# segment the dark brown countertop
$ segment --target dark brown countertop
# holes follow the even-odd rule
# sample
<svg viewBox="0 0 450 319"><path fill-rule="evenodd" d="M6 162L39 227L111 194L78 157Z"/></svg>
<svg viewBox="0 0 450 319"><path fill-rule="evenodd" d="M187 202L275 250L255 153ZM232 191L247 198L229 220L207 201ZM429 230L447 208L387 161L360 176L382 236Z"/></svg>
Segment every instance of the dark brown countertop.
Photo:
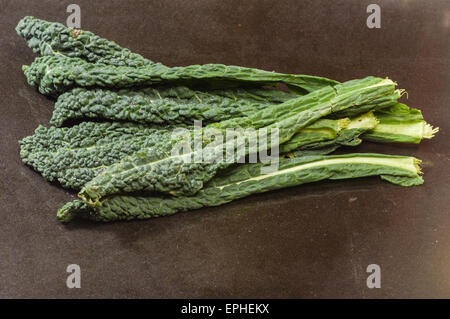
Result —
<svg viewBox="0 0 450 319"><path fill-rule="evenodd" d="M0 160L0 297L136 297L140 298L259 297L283 298L326 297L450 297L450 151L450 112L450 1L381 1L381 29L368 29L366 7L371 1L169 1L77 1L82 11L82 28L95 32L151 59L170 65L213 63L234 64L283 72L321 75L342 81L369 75L388 76L409 92L407 104L422 109L426 120L441 129L437 137L418 146L363 145L354 150L414 155L422 159L425 183L422 187L403 188L372 178L357 180L318 183L249 197L218 208L209 208L153 220L110 224L78 222L65 226L55 220L56 209L75 196L45 181L40 175L20 162L17 140L33 133L38 124L48 125L54 103L26 84L20 65L30 63L35 56L13 29L21 17L31 15L52 21L66 22L68 1L6 1L0 3L0 108L1 155ZM74 263L80 265L82 274L81 289L67 289L66 284L66 266ZM381 267L381 289L367 289L366 266L378 263Z"/></svg>

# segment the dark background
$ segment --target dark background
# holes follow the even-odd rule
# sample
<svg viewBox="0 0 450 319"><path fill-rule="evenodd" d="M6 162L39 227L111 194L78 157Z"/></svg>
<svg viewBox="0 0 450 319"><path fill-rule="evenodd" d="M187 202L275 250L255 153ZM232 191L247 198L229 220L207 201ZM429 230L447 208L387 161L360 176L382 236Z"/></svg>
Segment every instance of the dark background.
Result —
<svg viewBox="0 0 450 319"><path fill-rule="evenodd" d="M0 1L0 151L0 297L103 297L194 298L207 297L256 298L363 297L450 297L450 199L449 146L450 68L449 63L450 1L399 0L395 1L317 1L76 1L81 7L81 26L151 59L171 66L208 63L234 64L282 72L320 75L342 81L372 75L392 78L410 93L404 103L422 109L426 120L441 129L437 137L418 146L365 144L353 150L413 155L422 158L425 183L422 187L404 188L383 182L377 178L319 183L253 196L216 208L208 208L154 220L105 224L78 222L65 226L55 220L56 210L75 195L50 184L20 162L18 140L33 133L38 124L48 125L54 103L26 84L20 65L31 63L35 56L13 29L25 14L65 24L67 5L75 1ZM66 284L66 266L73 263L79 264L82 272L81 289L67 289ZM381 29L368 29L366 8L371 2L381 5ZM381 289L368 289L366 267L373 263L381 265Z"/></svg>

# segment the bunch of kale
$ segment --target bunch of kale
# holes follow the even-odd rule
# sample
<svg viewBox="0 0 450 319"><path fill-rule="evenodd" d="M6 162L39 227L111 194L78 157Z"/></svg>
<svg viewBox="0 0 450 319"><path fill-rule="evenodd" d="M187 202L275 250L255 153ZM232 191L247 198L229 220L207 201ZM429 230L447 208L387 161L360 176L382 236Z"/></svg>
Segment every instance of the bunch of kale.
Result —
<svg viewBox="0 0 450 319"><path fill-rule="evenodd" d="M376 154L327 155L342 146L355 146L364 141L418 143L424 138L432 138L437 131L424 121L421 112L398 102L403 93L392 80L370 77L341 83L321 77L270 72L251 68L213 64L170 67L145 59L140 55L87 31L77 30L31 17L24 17L15 28L35 53L42 54L29 66L22 66L29 84L37 87L42 94L51 95L57 99L49 128L39 125L34 134L20 141L22 161L31 166L49 181L57 181L64 187L78 190L80 199L65 204L57 213L58 220L66 222L77 216L102 221L141 219L171 214L207 206L215 206L255 193L326 179L340 179L377 175L390 182L405 186L422 184L417 158ZM257 154L276 153L277 170L268 172L268 162L244 163ZM183 142L188 150L180 154L173 151ZM224 138L231 129L234 135L231 140ZM277 89L282 84L288 92ZM180 128L184 135L174 133ZM276 138L268 133L276 131ZM201 120L201 126L192 125Z"/></svg>

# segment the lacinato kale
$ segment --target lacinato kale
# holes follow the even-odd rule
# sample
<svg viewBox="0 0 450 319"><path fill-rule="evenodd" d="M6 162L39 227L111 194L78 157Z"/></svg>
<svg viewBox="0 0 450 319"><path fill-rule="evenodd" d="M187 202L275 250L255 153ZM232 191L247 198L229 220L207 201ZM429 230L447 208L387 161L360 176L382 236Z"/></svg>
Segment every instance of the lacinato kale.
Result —
<svg viewBox="0 0 450 319"><path fill-rule="evenodd" d="M378 175L383 179L392 183L404 186L410 186L419 185L423 183L419 166L420 161L412 157L395 156L379 154L353 154L329 156L306 156L294 158L281 159L279 169L271 174L261 174L261 163L253 164L242 164L221 172L208 183L196 195L176 197L164 195L120 195L108 197L101 200L100 204L92 207L79 199L68 203L58 210L57 217L61 222L67 222L76 217L86 218L106 222L120 220L143 219L158 217L210 206L218 206L249 195L328 179L333 180L355 178Z"/></svg>

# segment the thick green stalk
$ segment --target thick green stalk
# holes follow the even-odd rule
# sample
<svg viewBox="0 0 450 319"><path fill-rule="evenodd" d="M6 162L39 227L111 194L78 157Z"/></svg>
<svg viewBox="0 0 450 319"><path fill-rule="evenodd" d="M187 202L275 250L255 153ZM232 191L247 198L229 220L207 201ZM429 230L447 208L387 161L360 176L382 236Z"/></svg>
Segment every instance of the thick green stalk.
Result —
<svg viewBox="0 0 450 319"><path fill-rule="evenodd" d="M379 122L372 112L369 112L351 120L347 118L339 119L341 120L322 119L305 128L294 134L292 138L285 143L280 145L280 153L295 152L297 156L315 150L321 150L321 154L325 154L336 149L341 146L355 146L361 143L360 135L375 128Z"/></svg>
<svg viewBox="0 0 450 319"><path fill-rule="evenodd" d="M199 191L196 195L179 197L157 195L151 196L130 196L122 195L109 197L102 200L100 205L91 208L82 201L78 200L65 205L57 212L57 218L63 222L67 222L76 217L88 218L105 222L119 220L144 219L161 216L169 215L179 212L191 210L209 206L218 206L249 195L328 179L332 180L354 178L378 175L383 179L395 184L406 186L419 185L423 183L418 165L420 161L412 157L394 156L378 154L349 154L347 155L325 156L308 156L281 160L279 169L273 173L261 175L261 164L241 164L227 170L216 176Z"/></svg>
<svg viewBox="0 0 450 319"><path fill-rule="evenodd" d="M364 134L362 138L369 141L387 143L387 142L400 143L420 143L422 139L431 139L439 130L439 128L434 128L423 120L423 116L420 110L411 108L398 102L397 104L389 108L377 111L376 116L380 123L372 130Z"/></svg>

